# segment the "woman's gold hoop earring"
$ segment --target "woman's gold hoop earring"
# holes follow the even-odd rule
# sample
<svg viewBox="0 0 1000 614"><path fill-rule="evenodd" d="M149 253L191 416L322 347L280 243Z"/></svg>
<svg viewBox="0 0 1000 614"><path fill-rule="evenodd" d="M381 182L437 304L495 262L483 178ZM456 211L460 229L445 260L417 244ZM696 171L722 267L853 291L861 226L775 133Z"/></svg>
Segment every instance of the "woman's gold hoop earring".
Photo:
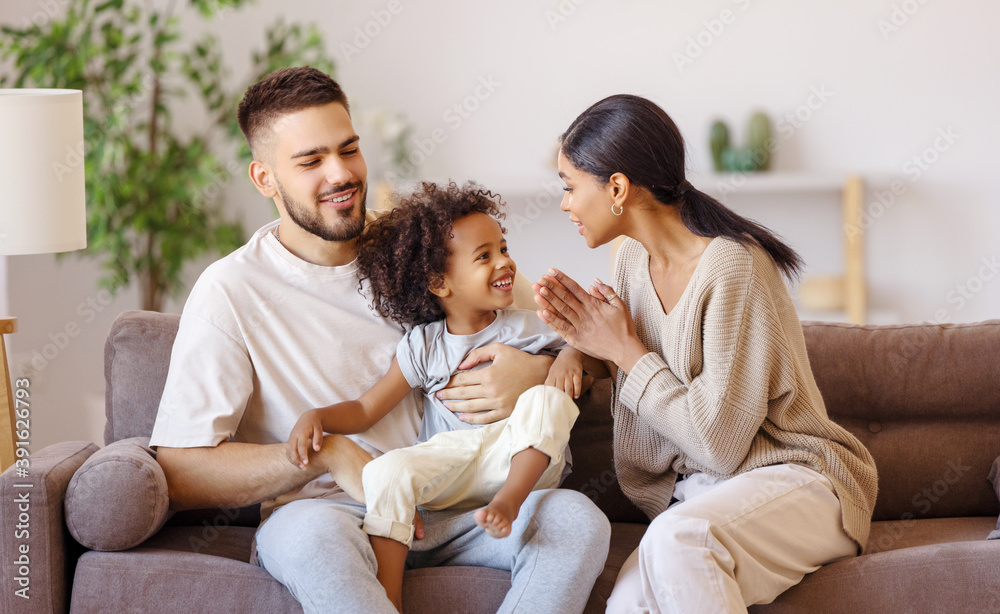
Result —
<svg viewBox="0 0 1000 614"><path fill-rule="evenodd" d="M623 205L619 204L618 205L619 209L617 212L615 209L616 204L613 204L611 209L613 214L616 216L619 216L623 214L624 209Z"/></svg>

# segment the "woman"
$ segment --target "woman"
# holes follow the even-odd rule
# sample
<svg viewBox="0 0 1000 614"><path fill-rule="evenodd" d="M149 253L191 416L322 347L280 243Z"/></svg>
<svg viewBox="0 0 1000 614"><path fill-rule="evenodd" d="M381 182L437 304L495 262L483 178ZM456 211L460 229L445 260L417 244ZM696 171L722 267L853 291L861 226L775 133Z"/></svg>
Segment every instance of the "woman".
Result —
<svg viewBox="0 0 1000 614"><path fill-rule="evenodd" d="M577 349L617 366L613 399L615 467L623 492L652 519L645 535L622 569L608 604L608 612L745 612L748 605L769 602L823 564L858 554L867 541L877 488L876 470L870 454L855 437L829 419L809 366L802 329L782 276L793 278L802 266L798 255L762 226L737 215L684 180L684 142L671 118L650 100L620 94L598 102L577 118L562 136L557 166L567 190L561 205L592 249L625 235L617 260L613 289L598 280L586 291L558 270L534 284L540 317Z"/></svg>

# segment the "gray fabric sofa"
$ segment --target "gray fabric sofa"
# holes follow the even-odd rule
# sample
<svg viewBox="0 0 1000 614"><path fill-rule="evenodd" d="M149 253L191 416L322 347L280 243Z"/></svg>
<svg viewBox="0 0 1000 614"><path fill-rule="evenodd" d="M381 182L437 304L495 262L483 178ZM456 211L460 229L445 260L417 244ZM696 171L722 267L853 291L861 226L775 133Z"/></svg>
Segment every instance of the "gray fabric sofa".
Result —
<svg viewBox="0 0 1000 614"><path fill-rule="evenodd" d="M863 556L826 566L768 605L751 607L753 613L1000 612L1000 542L985 539L995 525L1000 506L987 478L992 461L1000 454L1000 319L976 324L867 327L825 323L804 324L813 369L831 416L858 436L874 455L880 472L880 488L871 539ZM122 531L145 513L130 513L137 502L160 495L154 463L144 463L146 483L106 484L107 496L66 499L71 482L82 492L84 480L73 476L99 448L86 442L65 442L31 453L30 536L14 537L24 480L8 469L0 480L0 611L11 614L23 612L297 612L301 609L285 588L247 560L258 515L254 508L177 513L140 545L121 551L88 550L75 541L67 525L67 512L74 518L74 533L86 532L88 518L121 522ZM178 316L126 311L114 323L106 344L107 406L106 446L149 436L166 371ZM613 522L612 543L605 570L593 590L586 612L602 612L619 567L643 535L645 518L618 490L611 457L610 386L605 380L581 398L581 416L572 435L575 471L563 487L579 489L592 498ZM405 585L406 613L493 612L509 586L509 574L496 569L451 567L407 571ZM30 600L14 595L25 572L30 582ZM29 564L18 558L27 545Z"/></svg>

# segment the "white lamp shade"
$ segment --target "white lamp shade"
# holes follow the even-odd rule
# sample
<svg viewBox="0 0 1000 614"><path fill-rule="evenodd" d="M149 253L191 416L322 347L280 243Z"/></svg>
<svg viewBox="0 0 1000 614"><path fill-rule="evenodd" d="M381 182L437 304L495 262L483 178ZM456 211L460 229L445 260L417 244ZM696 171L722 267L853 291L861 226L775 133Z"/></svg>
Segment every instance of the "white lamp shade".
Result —
<svg viewBox="0 0 1000 614"><path fill-rule="evenodd" d="M0 255L50 253L76 250L86 248L86 211L82 92L78 90L44 89L0 89Z"/></svg>

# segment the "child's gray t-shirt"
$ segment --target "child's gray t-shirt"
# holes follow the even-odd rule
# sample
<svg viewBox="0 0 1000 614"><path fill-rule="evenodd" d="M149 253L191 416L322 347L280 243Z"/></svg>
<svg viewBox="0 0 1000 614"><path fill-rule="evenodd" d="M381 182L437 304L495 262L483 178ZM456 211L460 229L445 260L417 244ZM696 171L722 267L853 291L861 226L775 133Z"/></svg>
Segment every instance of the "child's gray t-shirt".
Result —
<svg viewBox="0 0 1000 614"><path fill-rule="evenodd" d="M495 321L479 332L468 335L455 335L447 332L445 319L417 326L405 334L397 347L396 358L404 377L412 387L421 389L425 392L423 416L418 442L424 442L437 433L481 426L462 422L437 399L434 393L446 386L452 375L458 371L458 366L472 350L498 341L531 354L547 353L553 354L568 346L561 337L540 320L533 310L498 310ZM486 367L490 363L482 363L475 368Z"/></svg>

